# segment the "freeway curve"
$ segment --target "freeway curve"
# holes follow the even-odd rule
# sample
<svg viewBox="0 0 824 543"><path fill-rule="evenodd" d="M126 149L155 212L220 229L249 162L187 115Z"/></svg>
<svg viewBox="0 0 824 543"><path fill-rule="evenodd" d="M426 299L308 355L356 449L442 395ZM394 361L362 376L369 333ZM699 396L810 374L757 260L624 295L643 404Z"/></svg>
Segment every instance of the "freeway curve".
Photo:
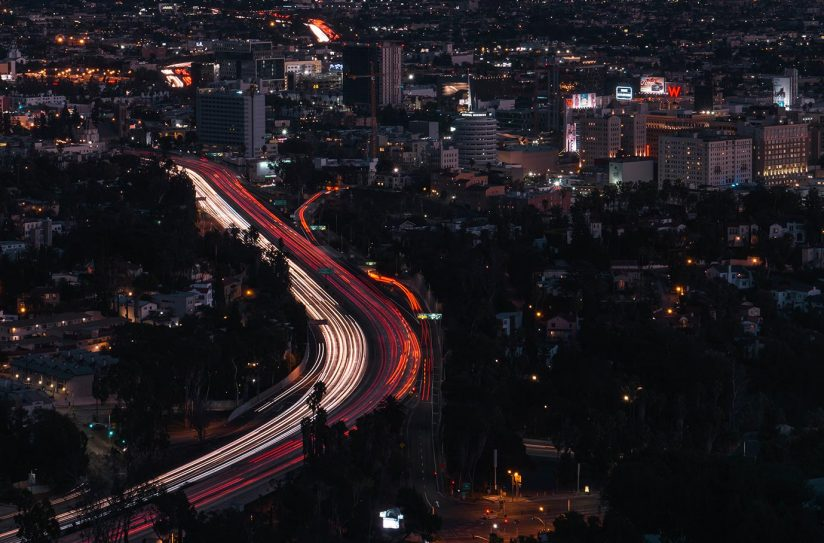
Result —
<svg viewBox="0 0 824 543"><path fill-rule="evenodd" d="M426 319L417 321L422 352L422 366L419 379L418 395L416 399L409 403L410 413L407 422L406 436L408 444L407 450L415 488L422 494L428 505L434 509L438 508L442 485L440 473L441 470L435 437L440 425L440 377L435 372L435 361L440 362L440 342L436 321ZM367 268L368 277L392 290L401 294L411 314L410 319L415 321L418 313L427 311L419 295L398 279L382 275L372 268ZM296 222L307 239L316 244L318 243L310 224L311 213L322 198L338 191L341 187L332 187L314 194L295 210ZM442 367L440 363L436 367Z"/></svg>
<svg viewBox="0 0 824 543"><path fill-rule="evenodd" d="M233 225L243 229L254 223L262 235L259 241L263 247L280 246L289 258L293 295L305 305L309 317L327 322L321 326L323 362L304 379L323 380L328 389L323 403L331 421L341 421L351 426L360 416L369 412L387 395L402 397L412 391L421 362L421 349L417 336L397 308L361 277L353 274L275 215L249 193L230 169L202 159L175 156L174 161L191 179L202 206L224 227ZM299 465L302 455L299 432L300 420L308 414L306 403L306 382L302 380L270 402L267 408L280 401L280 408L271 410L276 415L248 433L203 456L156 477L149 484L169 490L184 488L192 504L202 510L247 503L266 491L271 479ZM58 513L57 520L65 531L84 519L87 508L75 508ZM143 510L131 521L130 538L147 533L152 525L150 514ZM15 531L0 533L0 541L15 541ZM104 500L94 505L105 510L109 501ZM63 539L77 540L79 536L75 534Z"/></svg>

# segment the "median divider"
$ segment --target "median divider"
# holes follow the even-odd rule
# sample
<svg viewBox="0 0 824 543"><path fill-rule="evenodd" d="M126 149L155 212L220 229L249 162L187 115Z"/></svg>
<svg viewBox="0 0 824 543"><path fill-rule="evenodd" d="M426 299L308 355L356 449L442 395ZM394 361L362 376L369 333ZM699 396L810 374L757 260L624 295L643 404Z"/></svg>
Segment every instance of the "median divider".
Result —
<svg viewBox="0 0 824 543"><path fill-rule="evenodd" d="M277 383L243 403L232 411L227 419L228 423L233 421L252 410L257 406L276 395L295 383L306 373L310 366L308 342L307 343L307 348L299 365L294 368L287 376ZM311 324L309 335L314 336L314 332L311 331Z"/></svg>

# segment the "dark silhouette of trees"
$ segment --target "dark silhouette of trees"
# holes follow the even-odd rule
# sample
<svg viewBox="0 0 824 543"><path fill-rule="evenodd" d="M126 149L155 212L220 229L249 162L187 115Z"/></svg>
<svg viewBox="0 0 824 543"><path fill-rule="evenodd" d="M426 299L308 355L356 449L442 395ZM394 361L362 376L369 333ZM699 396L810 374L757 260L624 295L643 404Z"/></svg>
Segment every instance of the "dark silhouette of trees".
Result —
<svg viewBox="0 0 824 543"><path fill-rule="evenodd" d="M75 484L86 472L88 461L86 450L86 437L69 418L52 410L37 410L30 416L20 409L14 409L11 403L0 399L0 441L3 445L0 449L0 480L13 481L24 480L31 471L36 474L38 483L50 485L56 490L65 490Z"/></svg>
<svg viewBox="0 0 824 543"><path fill-rule="evenodd" d="M34 498L28 491L19 492L17 497L18 513L14 518L15 522L18 527L17 535L23 543L50 543L56 541L60 533L59 525L55 519L55 513L48 500Z"/></svg>

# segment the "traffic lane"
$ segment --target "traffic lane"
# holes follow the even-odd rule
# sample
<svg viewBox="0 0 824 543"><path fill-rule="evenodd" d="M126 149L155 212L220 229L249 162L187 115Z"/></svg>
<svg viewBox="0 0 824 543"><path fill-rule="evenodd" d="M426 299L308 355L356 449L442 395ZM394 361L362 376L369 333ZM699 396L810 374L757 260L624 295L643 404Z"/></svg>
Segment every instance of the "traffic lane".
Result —
<svg viewBox="0 0 824 543"><path fill-rule="evenodd" d="M562 494L513 499L505 498L502 503L488 499L476 499L464 501L447 497L441 501L441 508L439 512L443 520L443 526L440 535L443 540L462 541L470 541L473 535L481 535L485 537L492 532L511 537L518 535L534 535L543 529L552 530L552 521L569 510L577 511L586 517L593 516L601 516L602 511L599 494L580 494L566 493Z"/></svg>

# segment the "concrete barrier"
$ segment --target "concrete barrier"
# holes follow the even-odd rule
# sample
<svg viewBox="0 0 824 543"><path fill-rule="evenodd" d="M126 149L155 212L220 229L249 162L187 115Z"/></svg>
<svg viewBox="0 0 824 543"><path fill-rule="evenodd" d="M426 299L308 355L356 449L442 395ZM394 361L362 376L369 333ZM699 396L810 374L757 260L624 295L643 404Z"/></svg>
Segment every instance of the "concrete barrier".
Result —
<svg viewBox="0 0 824 543"><path fill-rule="evenodd" d="M284 390L298 381L306 372L310 365L308 343L301 363L297 366L283 379L271 387L248 400L233 410L228 417L228 423L247 413L255 407L272 397L280 393ZM310 326L309 331L310 341L314 340L315 335Z"/></svg>

